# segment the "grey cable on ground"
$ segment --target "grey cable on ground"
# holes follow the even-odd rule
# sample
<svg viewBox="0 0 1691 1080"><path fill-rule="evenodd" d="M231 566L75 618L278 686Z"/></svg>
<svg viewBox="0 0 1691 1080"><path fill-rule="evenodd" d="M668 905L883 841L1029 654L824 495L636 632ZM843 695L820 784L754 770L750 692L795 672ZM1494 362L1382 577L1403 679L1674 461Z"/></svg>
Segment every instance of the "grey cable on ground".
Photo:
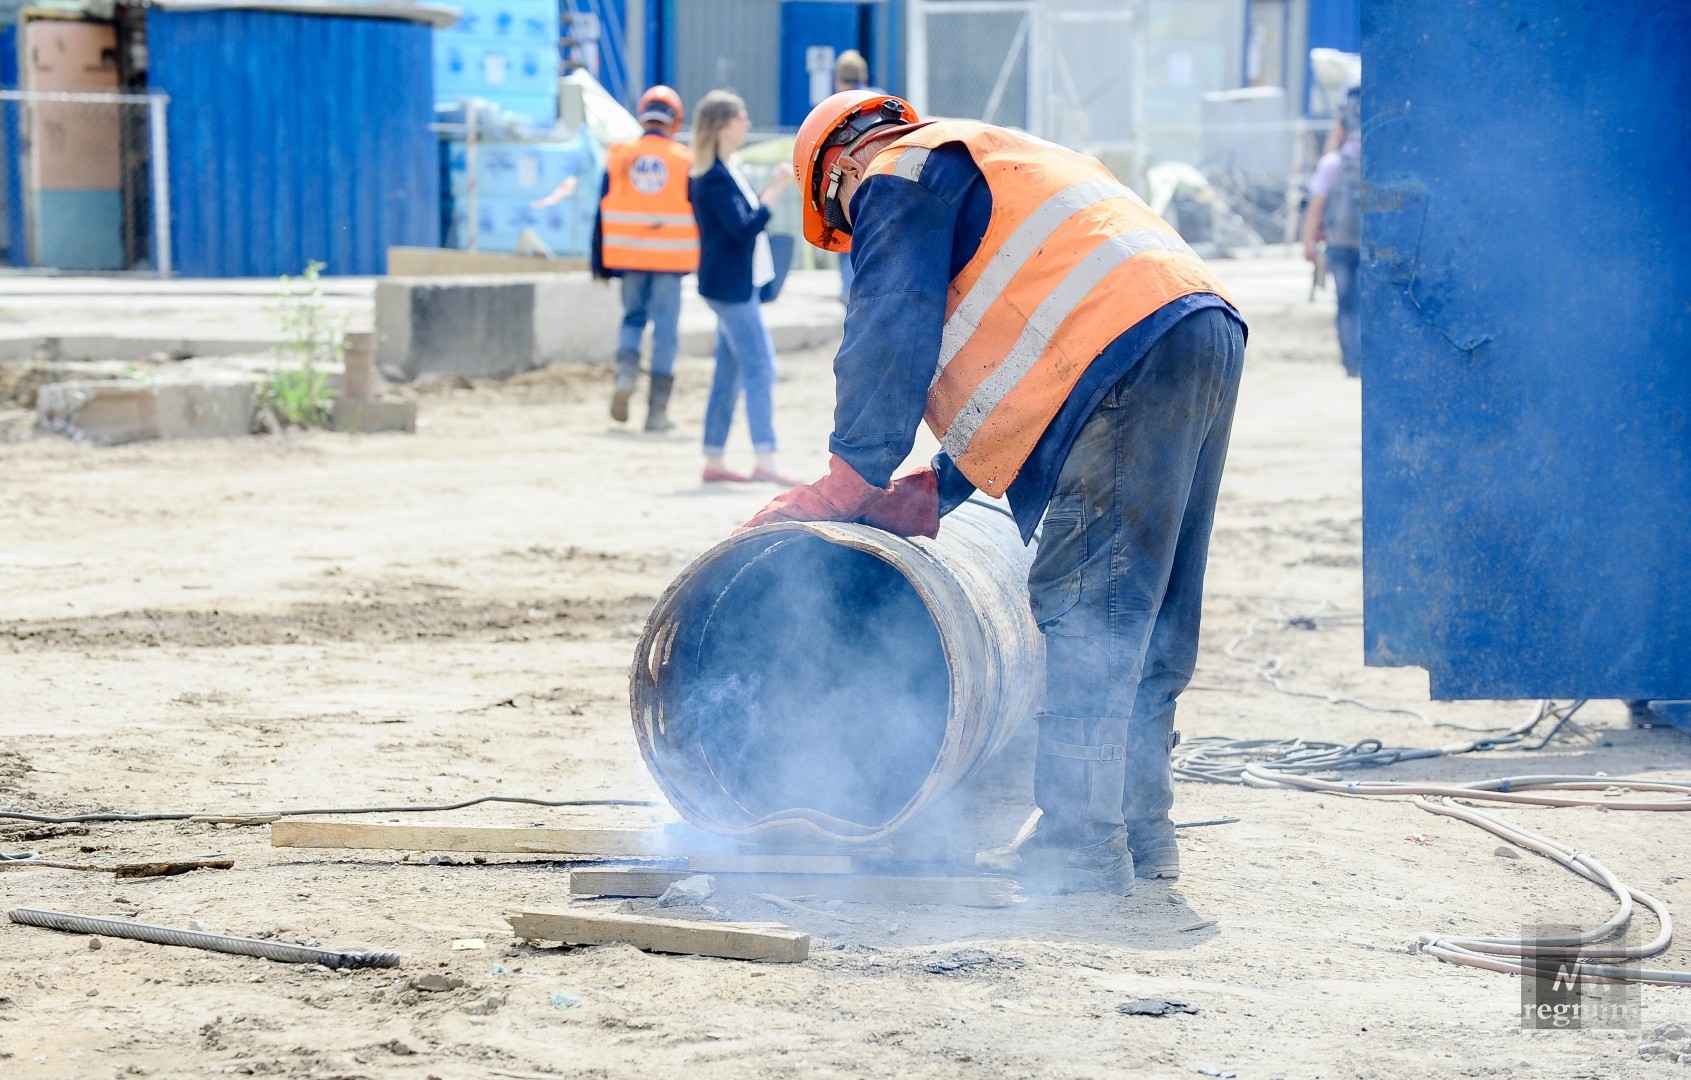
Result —
<svg viewBox="0 0 1691 1080"><path fill-rule="evenodd" d="M1429 759L1510 747L1535 751L1546 746L1584 704L1583 700L1560 705L1552 701L1538 702L1531 717L1511 728L1438 747L1386 747L1380 739L1368 738L1349 744L1300 738L1282 739L1236 739L1219 736L1202 736L1183 740L1170 755L1176 778L1209 783L1251 784L1250 767L1257 764L1284 774L1302 774L1394 765L1405 761ZM1527 739L1546 720L1555 721L1536 743Z"/></svg>
<svg viewBox="0 0 1691 1080"><path fill-rule="evenodd" d="M76 933L124 938L164 945L196 948L225 953L263 958L279 962L320 964L335 969L400 966L401 958L396 952L382 951L333 950L218 934L31 908L14 908L7 913L13 923Z"/></svg>
<svg viewBox="0 0 1691 1080"><path fill-rule="evenodd" d="M283 817L435 812L457 810L485 803L501 803L557 807L623 806L650 807L662 804L648 800L610 799L556 800L497 795L486 795L450 804L338 808L319 808L245 812L230 815L227 820L245 820ZM202 812L118 813L95 813L59 816L0 810L0 818L50 824L69 824L123 822L188 821L212 816Z"/></svg>
<svg viewBox="0 0 1691 1080"><path fill-rule="evenodd" d="M1597 806L1612 810L1691 811L1691 783L1612 777L1561 775L1505 777L1464 784L1441 784L1335 781L1286 774L1261 765L1248 765L1244 771L1252 786L1301 789L1327 794L1372 797L1412 796L1417 808L1471 823L1517 846L1542 854L1613 893L1619 902L1618 912L1599 927L1569 936L1538 939L1419 934L1418 949L1444 961L1522 976L1537 976L1548 969L1554 974L1562 962L1578 977L1600 982L1637 982L1664 985L1691 985L1691 972L1662 969L1633 968L1595 962L1610 959L1637 959L1662 953L1671 943L1674 924L1665 903L1630 886L1590 855L1481 810L1459 804L1456 799L1496 801L1555 807ZM1641 946L1595 944L1625 929L1633 916L1635 902L1651 910L1661 926L1655 939ZM1679 800L1646 800L1615 797L1572 799L1557 795L1533 795L1530 791L1624 790L1680 793Z"/></svg>

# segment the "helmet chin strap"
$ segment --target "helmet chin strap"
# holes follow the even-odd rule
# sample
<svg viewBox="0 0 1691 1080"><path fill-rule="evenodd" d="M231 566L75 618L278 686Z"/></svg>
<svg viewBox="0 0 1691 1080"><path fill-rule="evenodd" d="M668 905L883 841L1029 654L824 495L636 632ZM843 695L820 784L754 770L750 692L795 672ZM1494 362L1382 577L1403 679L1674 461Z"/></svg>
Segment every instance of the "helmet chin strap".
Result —
<svg viewBox="0 0 1691 1080"><path fill-rule="evenodd" d="M851 235L851 224L839 197L839 191L843 181L843 171L837 162L830 170L827 185L822 202L822 215L825 226L849 236Z"/></svg>
<svg viewBox="0 0 1691 1080"><path fill-rule="evenodd" d="M838 195L844 178L842 163L849 158L854 164L858 164L858 155L885 140L898 137L909 125L882 125L865 133L846 148L829 171L821 206L823 222L827 227L848 236L852 234L851 222Z"/></svg>

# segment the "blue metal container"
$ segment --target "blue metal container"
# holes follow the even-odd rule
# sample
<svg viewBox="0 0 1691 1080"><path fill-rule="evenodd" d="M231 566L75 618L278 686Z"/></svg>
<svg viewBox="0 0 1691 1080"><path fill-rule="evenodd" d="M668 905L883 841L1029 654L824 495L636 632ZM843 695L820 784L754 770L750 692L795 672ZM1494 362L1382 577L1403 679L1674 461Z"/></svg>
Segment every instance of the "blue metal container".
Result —
<svg viewBox="0 0 1691 1080"><path fill-rule="evenodd" d="M266 276L300 272L312 259L326 263L329 274L381 274L389 245L437 245L440 241L438 139L427 129L433 118L430 23L450 20L437 8L405 3L376 3L369 16L315 15L256 9L177 10L167 7L148 8L149 84L170 96L169 149L175 266L182 276Z"/></svg>
<svg viewBox="0 0 1691 1080"><path fill-rule="evenodd" d="M1421 0L1373 0L1364 10L1363 456L1366 647L1370 664L1426 666L1434 698L1691 698L1691 244L1691 133L1682 104L1691 98L1691 8L1675 0L1599 5L1566 0L1431 5Z"/></svg>

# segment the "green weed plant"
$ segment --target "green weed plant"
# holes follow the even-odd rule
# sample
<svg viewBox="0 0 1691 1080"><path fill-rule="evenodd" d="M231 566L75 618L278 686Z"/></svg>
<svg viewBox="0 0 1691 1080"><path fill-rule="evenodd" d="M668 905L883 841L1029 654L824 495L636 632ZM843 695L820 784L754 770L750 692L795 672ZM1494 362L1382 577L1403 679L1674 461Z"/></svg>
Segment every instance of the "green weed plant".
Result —
<svg viewBox="0 0 1691 1080"><path fill-rule="evenodd" d="M347 320L344 314L331 310L324 301L320 275L326 264L313 260L299 277L284 275L280 278L281 289L271 307L282 340L277 349L280 360L297 360L298 367L278 366L260 388L261 408L269 411L281 424L299 427L328 427L335 393L323 368L338 366L344 356Z"/></svg>

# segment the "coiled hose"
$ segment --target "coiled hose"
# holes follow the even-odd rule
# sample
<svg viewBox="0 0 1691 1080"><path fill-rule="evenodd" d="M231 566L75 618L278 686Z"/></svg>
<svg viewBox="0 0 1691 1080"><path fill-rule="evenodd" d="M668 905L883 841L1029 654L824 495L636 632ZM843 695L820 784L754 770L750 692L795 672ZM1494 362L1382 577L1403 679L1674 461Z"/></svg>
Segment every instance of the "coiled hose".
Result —
<svg viewBox="0 0 1691 1080"><path fill-rule="evenodd" d="M1691 986L1691 972L1608 964L1603 960L1637 960L1664 952L1672 942L1673 922L1667 906L1657 898L1633 888L1588 853L1455 800L1484 801L1555 807L1597 806L1608 810L1691 812L1691 783L1632 778L1570 775L1513 776L1460 784L1415 782L1335 781L1293 774L1259 764L1244 765L1242 781L1252 787L1301 789L1325 794L1370 797L1411 796L1419 810L1463 820L1513 844L1544 856L1611 892L1619 902L1617 912L1604 924L1573 936L1539 939L1465 936L1423 933L1418 936L1418 949L1442 961L1521 976L1538 976L1548 962L1568 960L1567 967L1586 981ZM1637 904L1649 909L1660 926L1655 938L1641 946L1599 944L1629 926ZM1626 790L1678 795L1674 798L1651 799L1619 797ZM1537 792L1601 791L1598 798L1583 799Z"/></svg>
<svg viewBox="0 0 1691 1080"><path fill-rule="evenodd" d="M339 951L111 919L29 908L15 908L8 911L8 918L15 923L69 932L132 939L163 945L197 948L211 951L262 958L284 963L320 964L331 969L351 969L369 967L398 967L402 960L398 953L386 951Z"/></svg>

